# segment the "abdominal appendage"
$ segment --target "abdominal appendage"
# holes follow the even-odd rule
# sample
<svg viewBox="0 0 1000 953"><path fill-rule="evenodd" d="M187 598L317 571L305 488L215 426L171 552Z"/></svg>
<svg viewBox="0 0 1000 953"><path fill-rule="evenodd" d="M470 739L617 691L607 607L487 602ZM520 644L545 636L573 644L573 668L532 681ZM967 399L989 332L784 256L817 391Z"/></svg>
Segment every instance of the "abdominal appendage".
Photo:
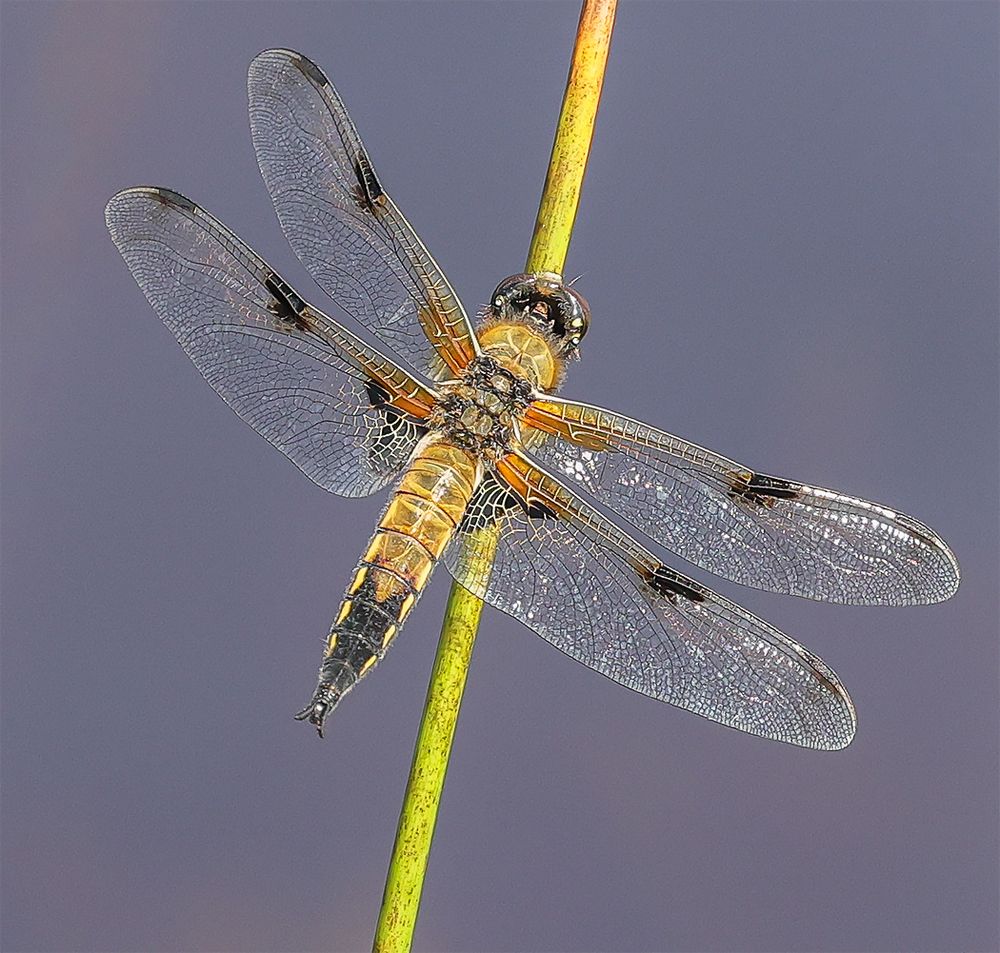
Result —
<svg viewBox="0 0 1000 953"><path fill-rule="evenodd" d="M382 659L426 585L435 565L455 532L478 480L476 462L471 455L435 437L428 437L417 451L414 460L388 504L369 547L358 564L329 635L316 690L309 705L295 716L300 720L309 720L322 735L323 722L345 694Z"/></svg>

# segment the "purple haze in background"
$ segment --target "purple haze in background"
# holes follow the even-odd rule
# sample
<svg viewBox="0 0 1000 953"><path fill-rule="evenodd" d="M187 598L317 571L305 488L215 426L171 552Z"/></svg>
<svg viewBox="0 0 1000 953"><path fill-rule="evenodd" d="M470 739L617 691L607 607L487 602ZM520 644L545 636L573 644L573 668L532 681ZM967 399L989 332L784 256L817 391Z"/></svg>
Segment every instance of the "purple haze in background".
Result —
<svg viewBox="0 0 1000 953"><path fill-rule="evenodd" d="M510 619L487 608L475 655L416 936L418 950L992 950L997 948L997 5L993 4L660 4L625 4L620 11L594 150L567 269L592 304L594 323L566 393L631 413L761 469L883 501L930 523L956 550L965 580L950 604L901 610L828 606L717 585L827 659L848 685L860 712L857 741L841 754L820 754L759 740L632 694L569 660ZM324 743L290 716L308 700L328 623L383 502L325 495L240 422L209 389L147 305L104 230L103 205L122 186L169 185L207 206L321 306L325 302L286 247L256 168L246 119L245 69L259 49L287 45L315 58L342 92L384 181L472 310L525 258L576 26L577 4L35 4L3 4L3 950L350 951L369 947L448 583L442 569L388 659L336 713Z"/></svg>

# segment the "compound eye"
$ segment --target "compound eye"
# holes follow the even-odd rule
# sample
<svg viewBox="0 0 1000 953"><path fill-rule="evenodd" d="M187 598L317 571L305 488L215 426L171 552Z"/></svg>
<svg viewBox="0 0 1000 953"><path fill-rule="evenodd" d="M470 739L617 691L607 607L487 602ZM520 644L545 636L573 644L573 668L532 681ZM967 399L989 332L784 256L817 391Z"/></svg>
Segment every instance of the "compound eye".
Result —
<svg viewBox="0 0 1000 953"><path fill-rule="evenodd" d="M504 279L496 288L491 298L491 307L495 315L501 318L510 317L527 318L546 328L571 348L577 347L589 327L590 314L587 302L577 291L564 285L560 276L552 273L526 274L522 273Z"/></svg>
<svg viewBox="0 0 1000 953"><path fill-rule="evenodd" d="M491 297L492 307L496 312L501 313L515 303L525 298L528 292L531 276L526 274L518 274L506 278L498 284Z"/></svg>
<svg viewBox="0 0 1000 953"><path fill-rule="evenodd" d="M573 289L568 287L563 289L565 317L563 327L563 336L572 347L577 347L589 328L590 318L589 306L583 296Z"/></svg>

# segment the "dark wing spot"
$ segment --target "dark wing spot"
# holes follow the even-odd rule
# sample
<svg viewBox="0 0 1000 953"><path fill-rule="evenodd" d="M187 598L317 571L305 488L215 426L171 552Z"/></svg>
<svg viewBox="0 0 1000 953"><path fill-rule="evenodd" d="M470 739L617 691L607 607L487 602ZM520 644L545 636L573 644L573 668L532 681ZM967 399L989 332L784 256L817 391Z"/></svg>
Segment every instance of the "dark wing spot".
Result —
<svg viewBox="0 0 1000 953"><path fill-rule="evenodd" d="M366 390L371 406L376 409L384 408L390 405L389 393L385 387L379 383L373 380L369 380L365 385Z"/></svg>
<svg viewBox="0 0 1000 953"><path fill-rule="evenodd" d="M676 603L678 597L682 597L694 602L702 602L706 600L704 594L685 581L683 577L668 567L661 565L645 576L646 583L658 594L667 598L671 603Z"/></svg>
<svg viewBox="0 0 1000 953"><path fill-rule="evenodd" d="M557 512L541 500L530 497L526 499L502 482L502 484L506 492L503 498L505 510L518 509L525 513L529 519L539 520L554 519L558 518Z"/></svg>
<svg viewBox="0 0 1000 953"><path fill-rule="evenodd" d="M796 499L800 495L795 485L782 479L759 474L754 474L750 481L749 488L751 493L761 496L765 496L778 499Z"/></svg>
<svg viewBox="0 0 1000 953"><path fill-rule="evenodd" d="M272 272L265 280L264 284L273 297L268 307L281 324L293 326L299 330L305 332L312 330L312 325L305 302L299 297L293 289L276 274Z"/></svg>
<svg viewBox="0 0 1000 953"><path fill-rule="evenodd" d="M495 473L487 472L474 500L483 505L479 506L471 505L467 508L460 525L460 530L464 533L473 533L493 526L510 515L523 512L532 518L540 519L548 515L545 507L538 503L527 504Z"/></svg>
<svg viewBox="0 0 1000 953"><path fill-rule="evenodd" d="M321 69L306 57L300 54L292 60L297 68L313 83L320 88L329 85L329 81Z"/></svg>
<svg viewBox="0 0 1000 953"><path fill-rule="evenodd" d="M367 154L362 150L357 155L354 165L354 170L358 183L355 195L360 207L374 213L376 209L376 204L384 194Z"/></svg>
<svg viewBox="0 0 1000 953"><path fill-rule="evenodd" d="M748 471L749 477L747 473L731 474L732 482L729 493L730 497L751 504L771 507L778 499L797 499L801 495L797 485L782 479Z"/></svg>
<svg viewBox="0 0 1000 953"><path fill-rule="evenodd" d="M395 448L399 439L401 429L407 426L403 413L391 404L389 391L381 384L373 380L369 380L364 384L370 405L375 410L380 411L381 423L369 446L368 455L371 464L379 473L387 461L395 459ZM425 428L415 428L420 436L427 432Z"/></svg>
<svg viewBox="0 0 1000 953"><path fill-rule="evenodd" d="M553 519L557 518L556 512L550 507L541 501L535 500L529 500L524 510L530 519Z"/></svg>
<svg viewBox="0 0 1000 953"><path fill-rule="evenodd" d="M190 212L196 211L197 207L193 202L181 194L169 189L161 188L155 188L155 192L158 200L164 204L175 206Z"/></svg>

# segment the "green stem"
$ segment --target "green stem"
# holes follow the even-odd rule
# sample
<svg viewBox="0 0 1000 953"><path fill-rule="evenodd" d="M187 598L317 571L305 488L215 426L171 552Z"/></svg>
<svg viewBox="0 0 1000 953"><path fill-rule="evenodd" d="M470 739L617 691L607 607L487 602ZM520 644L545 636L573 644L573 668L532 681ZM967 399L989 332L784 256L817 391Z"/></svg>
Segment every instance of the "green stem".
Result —
<svg viewBox="0 0 1000 953"><path fill-rule="evenodd" d="M455 582L449 597L405 794L373 947L374 953L393 953L410 950L420 902L425 872L469 664L483 602Z"/></svg>
<svg viewBox="0 0 1000 953"><path fill-rule="evenodd" d="M402 808L373 946L374 953L408 953L411 946L438 809L483 602L455 581L450 592ZM570 241L592 137L615 15L616 0L584 0L560 116L525 271L562 273ZM492 560L496 537L487 555Z"/></svg>
<svg viewBox="0 0 1000 953"><path fill-rule="evenodd" d="M584 0L566 88L526 266L527 273L546 271L561 274L568 251L594 130L614 22L617 0Z"/></svg>

